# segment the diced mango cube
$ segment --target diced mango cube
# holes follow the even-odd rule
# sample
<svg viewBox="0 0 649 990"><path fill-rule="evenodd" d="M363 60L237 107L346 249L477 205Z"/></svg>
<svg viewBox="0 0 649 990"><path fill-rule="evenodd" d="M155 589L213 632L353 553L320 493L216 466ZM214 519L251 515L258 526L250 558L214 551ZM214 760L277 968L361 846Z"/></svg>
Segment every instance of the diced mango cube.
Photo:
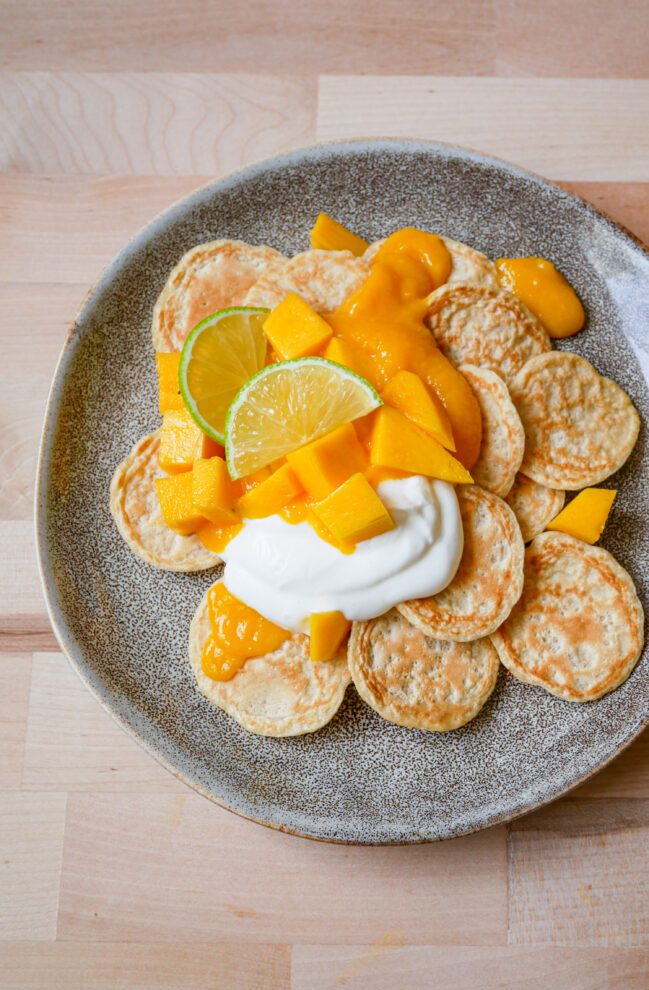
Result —
<svg viewBox="0 0 649 990"><path fill-rule="evenodd" d="M222 448L202 432L187 410L185 408L167 411L163 415L163 423L160 435L159 460L160 467L170 475L188 471L192 468L195 459L212 456L217 453L223 453Z"/></svg>
<svg viewBox="0 0 649 990"><path fill-rule="evenodd" d="M448 450L455 451L455 445L450 421L439 399L432 393L415 373L400 369L388 382L381 393L383 401L405 415L426 432L430 434Z"/></svg>
<svg viewBox="0 0 649 990"><path fill-rule="evenodd" d="M168 353L160 352L155 355L158 377L159 412L163 415L166 411L184 408L183 400L180 392L178 376L179 376L180 353Z"/></svg>
<svg viewBox="0 0 649 990"><path fill-rule="evenodd" d="M262 327L274 350L285 361L313 354L320 350L332 335L332 330L328 323L320 316L296 293L290 293L270 314Z"/></svg>
<svg viewBox="0 0 649 990"><path fill-rule="evenodd" d="M333 337L328 343L323 355L327 359L351 369L355 370L351 349L348 344L339 338Z"/></svg>
<svg viewBox="0 0 649 990"><path fill-rule="evenodd" d="M319 500L324 498L355 473L363 471L367 463L367 457L357 437L353 424L347 423L322 437L287 455L287 461L306 492L313 498Z"/></svg>
<svg viewBox="0 0 649 990"><path fill-rule="evenodd" d="M311 244L314 249L333 250L348 250L357 256L362 255L369 246L368 242L354 233L326 214L320 213L311 231Z"/></svg>
<svg viewBox="0 0 649 990"><path fill-rule="evenodd" d="M225 526L232 525L238 522L238 517L233 510L234 500L233 484L229 476L226 463L222 457L215 456L210 458L196 460L191 474L192 478L192 496L195 507L200 514L213 523L219 526Z"/></svg>
<svg viewBox="0 0 649 990"><path fill-rule="evenodd" d="M616 490L593 488L587 488L577 494L573 500L546 526L548 530L563 532L590 544L594 544L600 537L606 524L612 505L617 494Z"/></svg>
<svg viewBox="0 0 649 990"><path fill-rule="evenodd" d="M217 554L222 552L228 544L237 534L243 528L243 524L239 522L229 526L221 526L210 522L206 522L197 530L197 535L204 547L208 550Z"/></svg>
<svg viewBox="0 0 649 990"><path fill-rule="evenodd" d="M276 513L303 491L302 487L291 467L286 463L272 474L238 499L236 506L239 515L246 518L263 518Z"/></svg>
<svg viewBox="0 0 649 990"><path fill-rule="evenodd" d="M181 535L189 535L195 532L205 523L205 519L194 505L192 494L192 475L189 471L173 476L158 478L155 482L159 501L165 523L171 529Z"/></svg>
<svg viewBox="0 0 649 990"><path fill-rule="evenodd" d="M376 413L372 434L370 456L371 465L375 467L387 467L405 471L415 475L423 475L455 483L472 483L472 478L468 471L431 436L426 433L400 412L388 406L382 406Z"/></svg>
<svg viewBox="0 0 649 990"><path fill-rule="evenodd" d="M268 467L263 467L237 480L236 484L238 489L239 494L244 494L260 484L271 475L271 469Z"/></svg>
<svg viewBox="0 0 649 990"><path fill-rule="evenodd" d="M310 657L313 662L327 661L336 657L343 641L350 629L351 623L341 611L330 611L321 613L313 613L310 617Z"/></svg>
<svg viewBox="0 0 649 990"><path fill-rule="evenodd" d="M326 498L312 504L311 509L316 516L337 540L358 543L394 529L395 525L390 513L363 474L357 473L348 479Z"/></svg>

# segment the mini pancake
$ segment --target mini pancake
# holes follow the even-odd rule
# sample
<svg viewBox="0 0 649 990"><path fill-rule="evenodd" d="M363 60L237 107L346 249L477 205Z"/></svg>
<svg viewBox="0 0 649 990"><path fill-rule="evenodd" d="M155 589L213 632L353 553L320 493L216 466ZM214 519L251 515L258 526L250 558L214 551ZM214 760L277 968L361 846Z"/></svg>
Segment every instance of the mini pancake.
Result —
<svg viewBox="0 0 649 990"><path fill-rule="evenodd" d="M516 409L512 402L506 385L496 373L488 369L463 364L459 369L469 382L479 403L482 416L482 444L478 460L470 471L477 485L503 498L510 491L523 458L525 445L525 433Z"/></svg>
<svg viewBox="0 0 649 990"><path fill-rule="evenodd" d="M297 255L281 266L275 266L267 271L250 290L246 296L245 305L274 308L291 292L298 294L317 312L329 312L334 310L365 281L369 274L370 268L367 262L348 251L310 250Z"/></svg>
<svg viewBox="0 0 649 990"><path fill-rule="evenodd" d="M328 723L338 711L351 678L344 653L334 660L314 664L309 657L309 637L300 634L294 635L272 653L249 659L230 681L215 681L204 674L201 663L203 648L210 634L210 624L206 592L192 620L189 638L189 659L200 691L209 701L229 714L245 729L258 735L279 737L300 735L318 730Z"/></svg>
<svg viewBox="0 0 649 990"><path fill-rule="evenodd" d="M525 453L521 468L523 473L539 483L552 488L574 490L594 485L608 477L624 464L636 443L640 425L640 419L630 399L618 385L600 375L588 361L574 353L553 352L533 358L517 375L510 386L510 391L524 427L526 438Z"/></svg>
<svg viewBox="0 0 649 990"><path fill-rule="evenodd" d="M219 240L196 246L186 253L171 272L154 308L152 327L154 350L168 352L179 351L189 333L202 319L223 308L242 305L248 291L264 272L285 262L285 257L271 247L250 245L240 241Z"/></svg>
<svg viewBox="0 0 649 990"><path fill-rule="evenodd" d="M439 235L450 253L452 262L451 272L446 284L460 283L485 287L499 288L499 284L496 268L487 256L479 252L467 244ZM378 251L386 239L382 239L369 245L362 257L371 264Z"/></svg>
<svg viewBox="0 0 649 990"><path fill-rule="evenodd" d="M464 531L464 550L457 573L448 587L434 596L409 601L396 606L403 616L429 636L461 642L466 642L486 636L500 626L520 596L523 585L524 546L519 527L512 510L498 497L476 486L463 485L456 487Z"/></svg>
<svg viewBox="0 0 649 990"><path fill-rule="evenodd" d="M462 284L445 284L430 295L427 322L441 350L456 365L468 364L493 370L509 385L513 378L532 357L550 350L551 346L547 333L535 316L512 294L503 290Z"/></svg>
<svg viewBox="0 0 649 990"><path fill-rule="evenodd" d="M503 626L493 634L492 639L502 662L519 680L536 685L567 701L582 702L594 700L611 691L625 681L637 663L644 642L644 616L631 577L605 549L591 546L564 533L548 532L536 537L527 549L525 557L525 583L522 596Z"/></svg>
<svg viewBox="0 0 649 990"><path fill-rule="evenodd" d="M469 643L459 643L430 638L393 609L378 618L366 622L354 623L348 649L348 661L354 685L362 699L388 721L407 727L439 732L455 729L474 719L494 689L499 667L498 655L488 639L479 639Z"/></svg>
<svg viewBox="0 0 649 990"><path fill-rule="evenodd" d="M175 533L165 524L159 504L154 480L165 475L158 465L159 436L157 432L140 440L115 470L110 487L110 509L120 534L134 553L149 564L164 570L184 572L200 571L216 566L220 561L219 557L204 548L197 536L182 536Z"/></svg>
<svg viewBox="0 0 649 990"><path fill-rule="evenodd" d="M547 525L563 508L565 501L565 492L561 490L550 488L539 484L521 473L518 473L511 489L504 500L512 508L520 526L524 542L528 542L543 531Z"/></svg>

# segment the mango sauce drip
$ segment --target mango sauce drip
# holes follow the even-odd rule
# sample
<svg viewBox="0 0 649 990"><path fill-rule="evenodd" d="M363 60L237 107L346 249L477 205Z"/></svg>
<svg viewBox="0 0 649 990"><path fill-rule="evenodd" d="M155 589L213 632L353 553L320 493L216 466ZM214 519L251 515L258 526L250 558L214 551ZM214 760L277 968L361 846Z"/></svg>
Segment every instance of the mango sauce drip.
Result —
<svg viewBox="0 0 649 990"><path fill-rule="evenodd" d="M428 295L448 279L453 261L441 237L412 228L404 228L389 236L377 253L368 278L337 310L326 317L336 336L342 340L349 351L355 369L379 390L400 370L413 371L438 395L451 421L459 460L470 470L479 455L482 434L480 409L468 382L441 353L424 321L428 308Z"/></svg>
<svg viewBox="0 0 649 990"><path fill-rule="evenodd" d="M495 263L501 285L514 294L534 313L552 338L565 338L576 334L585 324L585 312L578 296L560 271L549 261L540 257L522 257L520 258L498 258Z"/></svg>
<svg viewBox="0 0 649 990"><path fill-rule="evenodd" d="M279 627L262 616L229 593L221 582L213 586L208 593L208 605L211 633L204 647L202 657L202 671L213 680L224 681L232 679L241 668L247 659L273 652L287 639L291 636L290 632Z"/></svg>

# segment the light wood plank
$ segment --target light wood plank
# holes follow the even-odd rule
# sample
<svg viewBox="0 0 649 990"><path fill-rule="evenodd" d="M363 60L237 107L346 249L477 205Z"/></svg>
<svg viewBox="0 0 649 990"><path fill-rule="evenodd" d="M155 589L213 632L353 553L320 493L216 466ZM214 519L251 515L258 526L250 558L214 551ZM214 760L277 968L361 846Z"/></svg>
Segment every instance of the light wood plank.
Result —
<svg viewBox="0 0 649 990"><path fill-rule="evenodd" d="M186 786L152 759L111 719L82 683L65 657L59 653L40 653L33 656L32 676L22 789L42 791L126 791L142 793L152 790L186 793Z"/></svg>
<svg viewBox="0 0 649 990"><path fill-rule="evenodd" d="M494 65L493 4L472 0L452 4L419 0L383 0L372 7L371 18L365 5L341 0L313 0L299 5L289 0L202 3L198 0L189 0L179 7L171 0L139 0L138 4L116 0L107 7L97 0L63 0L55 5L45 0L32 0L27 6L16 0L5 0L5 27L0 38L0 64L17 68L130 70L201 71L240 72L245 68L271 73L339 71L399 72L430 71L489 73Z"/></svg>
<svg viewBox="0 0 649 990"><path fill-rule="evenodd" d="M0 167L4 172L181 175L221 173L253 160L313 142L315 127L316 79L283 76L137 73L4 72L0 74Z"/></svg>
<svg viewBox="0 0 649 990"><path fill-rule="evenodd" d="M455 990L576 990L645 990L649 981L649 955L642 949L586 949L518 946L494 947L401 946L391 941L389 932L382 937L369 946L297 946L293 949L291 990L382 990L428 990L445 987Z"/></svg>
<svg viewBox="0 0 649 990"><path fill-rule="evenodd" d="M119 178L12 176L0 174L0 280L9 283L56 283L93 284L107 263L134 233L159 212L206 180L200 177L135 177Z"/></svg>
<svg viewBox="0 0 649 990"><path fill-rule="evenodd" d="M44 411L53 371L68 328L84 298L87 287L80 285L0 284L0 310L3 314L3 359L0 368L0 520L32 519L33 513L33 493L38 448Z"/></svg>
<svg viewBox="0 0 649 990"><path fill-rule="evenodd" d="M340 76L321 77L317 121L317 135L320 140L391 135L434 139L476 148L500 156L554 179L590 181L647 181L649 177L649 128L645 127L649 100L649 80L484 78L439 76Z"/></svg>
<svg viewBox="0 0 649 990"><path fill-rule="evenodd" d="M0 790L19 789L21 782L30 688L31 659L25 656L0 654Z"/></svg>
<svg viewBox="0 0 649 990"><path fill-rule="evenodd" d="M649 7L644 0L622 0L613 10L609 0L547 0L542 5L518 0L497 0L494 6L496 21L496 75L553 76L569 77L580 76L629 78L649 76L649 56L647 46L647 33L649 29Z"/></svg>
<svg viewBox="0 0 649 990"><path fill-rule="evenodd" d="M0 636L5 635L48 632L49 627L44 600L42 594L35 555L32 523L25 521L0 521Z"/></svg>
<svg viewBox="0 0 649 990"><path fill-rule="evenodd" d="M355 848L294 839L235 817L189 792L177 795L69 795L58 936L64 940L185 941L212 941L216 931L225 941L256 942L367 942L386 930L400 930L412 943L503 943L506 939L506 892L505 829L499 828L450 843L419 847Z"/></svg>
<svg viewBox="0 0 649 990"><path fill-rule="evenodd" d="M649 946L649 875L645 869L649 837L649 801L580 801L566 800L513 823L510 835L510 900L509 904L510 942L521 944L551 943L557 945L588 946Z"/></svg>
<svg viewBox="0 0 649 990"><path fill-rule="evenodd" d="M56 943L16 942L0 945L0 967L4 986L32 990L164 990L287 990L290 985L290 960L288 947L279 945L254 945L222 944L216 940L208 944L188 944L176 945L105 943Z"/></svg>
<svg viewBox="0 0 649 990"><path fill-rule="evenodd" d="M55 939L66 801L64 794L29 794L5 791L0 797L0 847L2 859L2 881L0 885L0 940L51 940Z"/></svg>

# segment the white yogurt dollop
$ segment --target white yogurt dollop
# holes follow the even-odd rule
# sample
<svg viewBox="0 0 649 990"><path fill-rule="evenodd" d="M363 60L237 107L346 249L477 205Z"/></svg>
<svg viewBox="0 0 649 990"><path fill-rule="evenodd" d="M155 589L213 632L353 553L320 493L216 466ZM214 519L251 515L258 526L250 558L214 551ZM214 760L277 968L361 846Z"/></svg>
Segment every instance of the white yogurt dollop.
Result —
<svg viewBox="0 0 649 990"><path fill-rule="evenodd" d="M289 524L277 515L246 521L244 527L221 554L225 562L224 583L233 595L274 623L286 629L308 632L310 614L338 610L351 620L365 620L380 615L399 602L438 593L451 582L459 564L463 547L463 531L457 498L453 486L445 482L415 476L404 479L383 482L376 491L390 511L396 525L394 530L358 544L354 553L347 556L320 538L308 523Z"/></svg>

